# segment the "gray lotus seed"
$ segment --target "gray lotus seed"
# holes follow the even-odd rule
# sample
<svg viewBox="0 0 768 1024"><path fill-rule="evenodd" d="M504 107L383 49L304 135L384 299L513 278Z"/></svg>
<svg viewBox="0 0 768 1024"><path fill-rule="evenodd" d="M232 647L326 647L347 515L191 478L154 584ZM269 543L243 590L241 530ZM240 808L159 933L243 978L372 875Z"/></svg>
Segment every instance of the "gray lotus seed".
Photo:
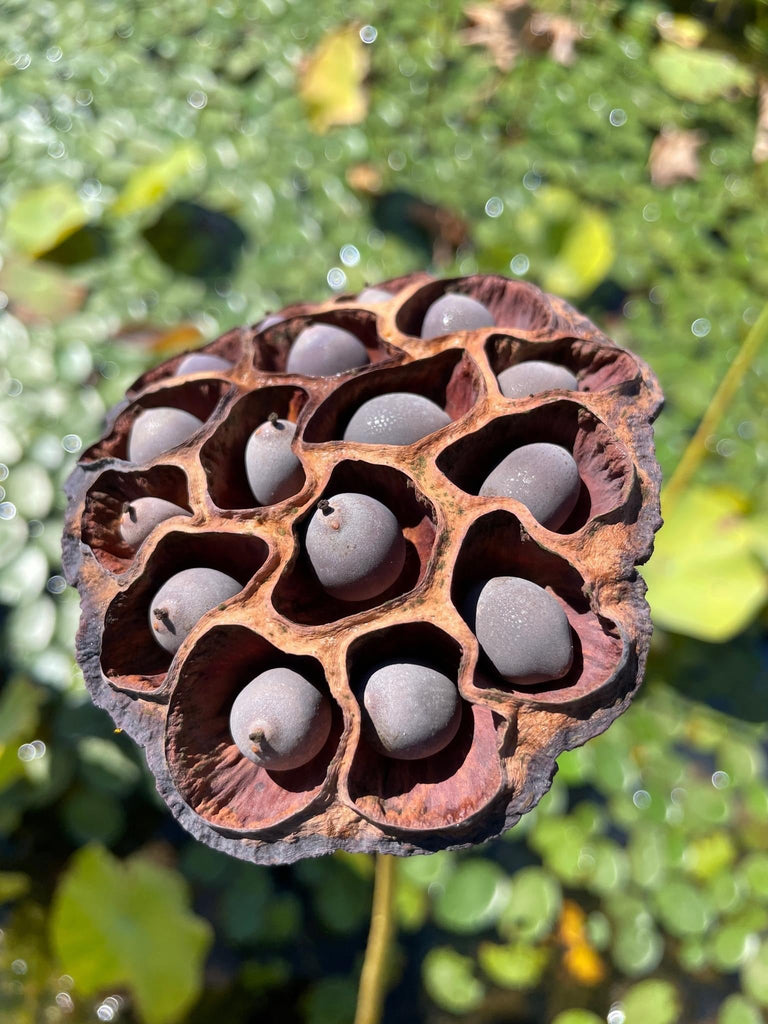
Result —
<svg viewBox="0 0 768 1024"><path fill-rule="evenodd" d="M410 444L450 423L451 419L440 406L421 395L403 392L394 392L375 397L363 403L352 416L344 433L344 440L360 443L402 445Z"/></svg>
<svg viewBox="0 0 768 1024"><path fill-rule="evenodd" d="M554 389L578 390L578 381L574 374L565 367L546 361L531 360L510 367L501 372L497 378L501 392L506 397L512 399L522 398Z"/></svg>
<svg viewBox="0 0 768 1024"><path fill-rule="evenodd" d="M421 329L421 338L429 339L460 331L473 330L495 325L495 319L488 308L476 300L466 295L449 293L442 296L430 305L426 312Z"/></svg>
<svg viewBox="0 0 768 1024"><path fill-rule="evenodd" d="M285 666L264 671L247 684L234 701L229 720L231 735L242 754L252 762L269 770L280 771L293 769L307 763L319 753L328 739L332 723L331 702L310 680Z"/></svg>
<svg viewBox="0 0 768 1024"><path fill-rule="evenodd" d="M430 756L445 748L457 733L461 718L461 702L455 681L433 668L419 663L391 661L374 670L367 679L363 693L364 721L369 740L382 753L395 759L412 760Z"/></svg>
<svg viewBox="0 0 768 1024"><path fill-rule="evenodd" d="M262 331L267 329L272 326L284 322L285 318L277 314L269 314L256 324L255 330Z"/></svg>
<svg viewBox="0 0 768 1024"><path fill-rule="evenodd" d="M526 506L537 521L552 531L559 529L574 509L580 493L581 483L577 465L569 452L564 447L544 442L540 442L517 448L498 464L485 480L479 491L480 496L514 498Z"/></svg>
<svg viewBox="0 0 768 1024"><path fill-rule="evenodd" d="M245 451L245 468L249 485L258 504L269 505L283 500L298 492L303 482L304 476L301 462L290 447L297 427L294 423L272 414L268 419L254 430L247 443Z"/></svg>
<svg viewBox="0 0 768 1024"><path fill-rule="evenodd" d="M359 339L349 331L329 324L319 323L305 328L298 334L289 352L285 372L315 376L333 376L367 364L369 360L365 347Z"/></svg>
<svg viewBox="0 0 768 1024"><path fill-rule="evenodd" d="M227 360L212 354L202 353L191 353L182 359L175 372L175 376L206 371L221 372L231 369L233 364Z"/></svg>
<svg viewBox="0 0 768 1024"><path fill-rule="evenodd" d="M189 511L169 501L153 497L142 497L126 502L120 522L120 530L122 538L127 545L134 548L138 547L145 538L162 522L174 516L191 516Z"/></svg>
<svg viewBox="0 0 768 1024"><path fill-rule="evenodd" d="M357 301L361 303L374 304L388 301L393 298L393 294L382 289L373 287L369 287L362 290L357 296Z"/></svg>
<svg viewBox="0 0 768 1024"><path fill-rule="evenodd" d="M204 424L197 417L183 410L169 407L158 407L145 410L136 419L131 428L128 440L128 461L140 463L147 462L187 441Z"/></svg>
<svg viewBox="0 0 768 1024"><path fill-rule="evenodd" d="M330 595L345 601L360 601L379 595L395 582L403 567L406 553L405 542L398 521L391 511L379 501L365 494L346 492L321 501L310 521L306 536L307 555L321 585Z"/></svg>
<svg viewBox="0 0 768 1024"><path fill-rule="evenodd" d="M496 577L488 581L481 589L475 612L475 632L481 647L501 676L517 685L532 685L540 682L562 678L570 669L573 658L573 647L569 622L560 604L547 591L528 580L516 577Z"/></svg>
<svg viewBox="0 0 768 1024"><path fill-rule="evenodd" d="M232 597L242 589L239 582L225 573L209 568L198 567L184 570L171 577L160 588L151 602L149 613L149 623L156 641L168 652L174 654L201 617L216 606Z"/></svg>

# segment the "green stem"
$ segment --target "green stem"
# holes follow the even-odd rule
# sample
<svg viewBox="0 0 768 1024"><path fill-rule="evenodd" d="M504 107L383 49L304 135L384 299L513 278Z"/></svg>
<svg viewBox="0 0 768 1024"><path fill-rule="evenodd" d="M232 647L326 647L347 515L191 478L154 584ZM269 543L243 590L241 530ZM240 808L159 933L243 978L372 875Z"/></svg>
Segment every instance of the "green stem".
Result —
<svg viewBox="0 0 768 1024"><path fill-rule="evenodd" d="M747 334L734 360L718 386L695 432L664 490L663 497L664 508L668 511L685 490L707 453L706 443L728 408L761 346L768 336L768 303Z"/></svg>
<svg viewBox="0 0 768 1024"><path fill-rule="evenodd" d="M394 935L394 919L395 857L377 853L375 860L375 875L370 928L360 981L357 1006L354 1024L380 1024L386 993L388 955Z"/></svg>

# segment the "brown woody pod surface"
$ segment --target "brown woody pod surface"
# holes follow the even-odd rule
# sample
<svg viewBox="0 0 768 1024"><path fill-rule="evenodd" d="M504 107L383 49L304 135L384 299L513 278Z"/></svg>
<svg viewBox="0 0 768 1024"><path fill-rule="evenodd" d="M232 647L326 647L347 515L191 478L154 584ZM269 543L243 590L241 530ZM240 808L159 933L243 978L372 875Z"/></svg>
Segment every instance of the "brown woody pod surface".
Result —
<svg viewBox="0 0 768 1024"><path fill-rule="evenodd" d="M409 854L467 846L501 834L548 790L559 754L602 732L628 705L642 678L651 631L644 584L635 569L649 557L659 517L659 477L651 426L663 402L657 381L644 362L615 344L568 304L525 283L488 274L446 281L419 274L383 283L383 293L289 306L264 323L230 331L203 349L211 359L187 369L177 357L140 377L116 412L104 437L85 452L67 484L69 503L63 547L66 578L80 590L82 609L76 652L94 701L143 746L159 790L181 824L200 840L245 860L281 864L339 849ZM342 602L322 589L307 557L304 538L319 502L343 491L369 495L396 517L406 547L402 569L385 592ZM490 577L518 577L542 588L563 608L571 634L573 661L563 677L517 686L497 671L474 637L473 599ZM331 723L326 742L298 767L274 772L242 755L229 730L233 702L250 681L271 669L287 669L309 680L329 702ZM451 739L430 757L397 760L369 741L363 705L364 682L382 663L425 663L458 685L461 712ZM548 530L515 498L480 495L484 479L514 448L538 442L565 447L577 465L582 488L567 520ZM173 654L154 642L147 625L152 598L167 579L198 566L229 575L242 589L202 615ZM408 445L357 443L343 438L354 411L374 396L404 391L422 395L444 409L450 423ZM296 426L291 446L301 466L294 494L271 505L258 505L248 485L244 456L248 437L272 413ZM330 378L286 371L294 339L314 323L335 326L356 336L368 362ZM143 411L174 408L201 420L200 429L147 464L128 462L131 428ZM446 293L468 296L488 309L494 324L428 339L421 336L426 310ZM579 385L507 399L497 381L502 371L533 359L563 366ZM127 545L119 526L124 504L140 497L160 497L188 513L159 521L139 546Z"/></svg>

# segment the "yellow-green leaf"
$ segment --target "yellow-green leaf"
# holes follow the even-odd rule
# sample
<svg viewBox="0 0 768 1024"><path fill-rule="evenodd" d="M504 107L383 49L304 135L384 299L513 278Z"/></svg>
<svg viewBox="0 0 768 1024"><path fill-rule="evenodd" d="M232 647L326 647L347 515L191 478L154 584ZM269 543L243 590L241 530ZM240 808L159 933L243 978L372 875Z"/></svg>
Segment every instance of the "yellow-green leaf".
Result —
<svg viewBox="0 0 768 1024"><path fill-rule="evenodd" d="M88 846L73 856L54 896L51 917L51 940L62 969L75 978L76 989L87 997L111 988L129 987L146 1024L169 1024L182 1019L199 994L203 983L202 968L212 938L210 926L191 912L185 884L179 874L137 856L122 863L101 846Z"/></svg>
<svg viewBox="0 0 768 1024"><path fill-rule="evenodd" d="M368 68L368 57L365 46L360 38L357 26L353 25L334 31L326 36L304 64L301 75L299 93L305 105L311 127L321 134L334 125L353 124L360 122L366 116L368 100L363 84Z"/></svg>
<svg viewBox="0 0 768 1024"><path fill-rule="evenodd" d="M55 183L23 192L8 210L5 227L5 235L11 247L29 256L37 257L51 250L83 226L89 218L83 203L75 190L67 183Z"/></svg>
<svg viewBox="0 0 768 1024"><path fill-rule="evenodd" d="M178 186L193 172L204 166L205 158L198 144L194 142L180 144L160 159L138 169L132 174L111 208L112 215L124 216L148 209L178 190Z"/></svg>
<svg viewBox="0 0 768 1024"><path fill-rule="evenodd" d="M31 881L28 875L20 872L0 872L0 904L9 903L26 894L30 890Z"/></svg>
<svg viewBox="0 0 768 1024"><path fill-rule="evenodd" d="M57 322L76 312L83 304L87 295L87 287L76 282L50 264L39 263L20 256L8 256L0 268L0 288L8 297L11 310L24 323Z"/></svg>
<svg viewBox="0 0 768 1024"><path fill-rule="evenodd" d="M754 82L754 73L728 54L716 50L696 49L686 49L664 41L650 55L651 66L658 76L663 87L675 97L700 103L705 103L733 92L749 90Z"/></svg>
<svg viewBox="0 0 768 1024"><path fill-rule="evenodd" d="M573 299L589 294L603 279L614 261L614 247L610 221L600 210L583 206L574 221L568 226L558 253L549 264L544 277L544 287L548 290Z"/></svg>
<svg viewBox="0 0 768 1024"><path fill-rule="evenodd" d="M768 576L757 554L761 543L760 522L747 516L745 501L736 493L727 489L698 487L686 491L665 514L665 524L657 539L654 556L644 571L649 588L648 597L655 622L664 628L710 642L728 641L749 624L768 598Z"/></svg>

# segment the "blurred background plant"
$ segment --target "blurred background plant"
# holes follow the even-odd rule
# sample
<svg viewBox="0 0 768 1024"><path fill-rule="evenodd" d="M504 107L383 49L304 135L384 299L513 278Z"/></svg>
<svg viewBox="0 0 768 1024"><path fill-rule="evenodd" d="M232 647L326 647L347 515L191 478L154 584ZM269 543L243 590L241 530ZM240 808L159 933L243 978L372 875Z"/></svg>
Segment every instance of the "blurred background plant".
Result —
<svg viewBox="0 0 768 1024"><path fill-rule="evenodd" d="M0 594L4 688L0 697L0 1016L8 1024L121 1020L138 1024L276 1021L341 1024L351 1021L370 904L372 861L344 855L273 870L241 865L192 842L167 815L132 744L91 706L71 657L78 602L60 575L61 486L80 450L98 435L104 413L145 366L300 297L314 300L426 266L439 274L506 273L562 293L656 368L668 399L656 436L663 469L670 475L750 328L754 331L730 402L701 440L705 457L676 497L647 575L657 629L646 685L632 709L603 737L563 757L550 795L503 839L468 852L398 862L398 934L385 1020L538 1024L760 1024L768 1009L768 781L766 762L768 459L768 364L760 312L768 290L768 85L767 2L596 2L359 2L353 25L343 4L302 0L135 0L2 0L0 24Z"/></svg>

